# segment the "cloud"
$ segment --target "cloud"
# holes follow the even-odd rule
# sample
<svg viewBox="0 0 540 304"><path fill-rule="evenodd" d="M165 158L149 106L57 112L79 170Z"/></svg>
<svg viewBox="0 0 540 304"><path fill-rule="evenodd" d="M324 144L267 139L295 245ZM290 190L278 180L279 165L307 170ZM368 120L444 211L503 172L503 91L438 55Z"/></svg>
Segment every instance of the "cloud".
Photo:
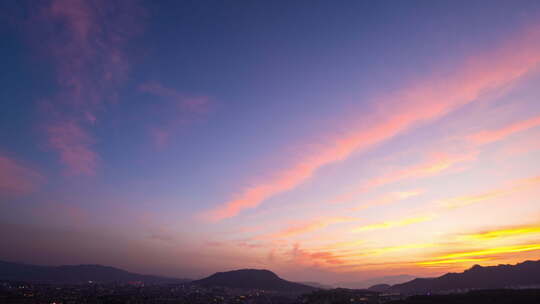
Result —
<svg viewBox="0 0 540 304"><path fill-rule="evenodd" d="M317 219L298 224L292 225L276 233L268 235L262 236L261 238L279 239L288 238L322 229L332 224L343 223L349 222L357 220L357 219L346 217L327 217L329 218Z"/></svg>
<svg viewBox="0 0 540 304"><path fill-rule="evenodd" d="M400 170L393 170L389 173L376 177L370 179L354 190L337 196L329 201L333 203L344 202L353 198L358 195L378 187L404 180L422 178L434 176L440 173L445 172L459 164L475 160L479 153L479 148L487 144L502 140L514 134L540 125L540 116L513 123L496 130L482 131L466 136L466 140L472 143L459 154L450 154L438 152L432 152L428 159L419 163L410 165ZM514 146L510 151L517 152L525 152L540 147L538 142L527 139L526 143L522 143L518 146ZM361 205L359 209L365 208Z"/></svg>
<svg viewBox="0 0 540 304"><path fill-rule="evenodd" d="M357 211L362 210L373 207L386 205L390 204L416 196L421 195L425 190L411 190L409 191L394 192L385 194L375 199L365 203L361 204L356 207L350 209L353 211Z"/></svg>
<svg viewBox="0 0 540 304"><path fill-rule="evenodd" d="M42 99L43 112L48 146L60 154L60 159L71 175L94 175L98 161L97 153L93 149L93 143L90 136L91 130L99 121L99 114L107 103L116 102L116 88L126 77L129 66L126 53L126 42L138 29L139 8L133 2L117 1L52 0L35 6L35 12L29 22L29 33L31 44L53 64L58 88L54 96Z"/></svg>
<svg viewBox="0 0 540 304"><path fill-rule="evenodd" d="M143 84L139 86L139 90L143 92L150 93L157 96L167 99L171 101L179 108L185 111L193 113L203 113L208 111L210 106L210 98L206 96L190 96L182 93L174 89L165 86L157 82L149 82Z"/></svg>
<svg viewBox="0 0 540 304"><path fill-rule="evenodd" d="M162 111L159 117L160 122L150 128L150 134L154 140L155 146L159 149L163 148L167 146L172 136L175 135L180 128L209 113L211 108L211 98L207 96L191 96L180 92L172 88L167 87L157 82L148 82L139 86L139 91L153 95L160 98L160 102L155 105L154 109L158 108Z"/></svg>
<svg viewBox="0 0 540 304"><path fill-rule="evenodd" d="M61 161L68 166L68 173L75 175L95 175L97 164L99 159L98 155L92 149L94 139L90 136L86 130L77 123L72 121L61 121L48 126L47 131L49 138L49 145L59 152Z"/></svg>
<svg viewBox="0 0 540 304"><path fill-rule="evenodd" d="M355 248L357 247L365 244L365 240L353 240L355 241L350 241L338 242L327 245L323 247L323 249L328 250L342 250L350 248Z"/></svg>
<svg viewBox="0 0 540 304"><path fill-rule="evenodd" d="M517 192L540 183L540 176L535 177L520 179L509 182L506 186L504 186L481 193L477 194L461 196L445 199L439 202L440 205L446 208L452 209L466 206L484 201L490 200Z"/></svg>
<svg viewBox="0 0 540 304"><path fill-rule="evenodd" d="M426 160L415 164L409 165L401 169L392 171L377 177L372 178L358 187L358 188L335 197L330 200L331 203L342 203L354 198L354 197L378 187L404 180L430 177L446 171L461 163L474 160L477 156L477 152L474 151L469 153L453 155L445 153L434 153Z"/></svg>
<svg viewBox="0 0 540 304"><path fill-rule="evenodd" d="M255 208L265 200L273 196L296 187L312 176L321 167L345 159L354 152L366 150L382 142L405 132L413 127L435 120L460 107L476 100L485 93L509 84L535 68L540 61L540 29L535 26L520 34L493 50L481 52L471 57L456 68L454 73L446 77L429 77L415 85L379 99L377 103L378 108L366 116L371 118L371 124L351 127L349 132L330 138L321 148L311 152L286 169L275 173L273 178L249 187L236 194L234 198L219 205L205 214L206 218L216 221L236 216L245 209Z"/></svg>
<svg viewBox="0 0 540 304"><path fill-rule="evenodd" d="M499 260L503 258L503 255L540 250L540 244L534 243L534 238L540 234L540 227L537 225L519 225L521 226L504 227L476 232L472 232L448 236L457 241L446 244L438 244L443 247L451 248L450 251L437 254L433 257L427 260L416 262L418 266L435 266L457 264L466 264L475 262ZM482 245L483 249L467 250L456 250L455 247L458 246L462 247ZM523 237L533 241L530 243L515 244L516 241L523 242ZM500 241L506 242L505 246L500 245Z"/></svg>
<svg viewBox="0 0 540 304"><path fill-rule="evenodd" d="M359 240L354 242L350 242L350 245L354 244L354 250L343 250L343 248L316 249L302 249L297 242L289 254L292 256L294 262L304 264L309 264L324 268L346 267L351 267L360 262L366 266L370 263L366 262L374 257L379 255L407 250L423 249L437 246L437 244L428 243L414 244L407 244L375 248L357 248L357 246L361 244ZM400 265L409 265L413 263L408 262L406 263L400 262ZM376 265L383 266L382 264L378 264Z"/></svg>
<svg viewBox="0 0 540 304"><path fill-rule="evenodd" d="M385 229L389 229L398 227L402 227L414 224L433 220L435 216L417 216L415 217L406 218L393 221L387 221L379 223L363 226L358 227L352 230L354 233L374 230Z"/></svg>
<svg viewBox="0 0 540 304"><path fill-rule="evenodd" d="M540 138L540 132L536 132L529 136L520 138L507 145L503 146L500 150L499 154L501 158L515 157L515 156L528 153L535 151L540 150L540 141L537 140L537 138Z"/></svg>
<svg viewBox="0 0 540 304"><path fill-rule="evenodd" d="M540 226L530 225L526 225L522 226L512 227L502 229L492 230L462 235L461 238L465 240L478 241L494 240L506 238L533 235L540 235Z"/></svg>
<svg viewBox="0 0 540 304"><path fill-rule="evenodd" d="M443 260L431 261L417 262L416 265L423 266L441 265L444 264L444 265L453 264L469 263L473 262L475 263L488 261L491 259L487 258L465 258L463 259L457 259Z"/></svg>
<svg viewBox="0 0 540 304"><path fill-rule="evenodd" d="M462 259L461 258L494 256L502 254L524 252L540 250L540 244L527 244L523 245L504 246L485 249L480 250L466 251L462 251L451 253L446 254L438 257L434 260L442 261L440 260Z"/></svg>
<svg viewBox="0 0 540 304"><path fill-rule="evenodd" d="M531 128L535 127L540 126L540 116L536 116L525 120L519 121L495 130L483 131L473 134L468 137L470 141L478 145L482 145L490 143L501 140L515 133L524 131Z"/></svg>
<svg viewBox="0 0 540 304"><path fill-rule="evenodd" d="M23 165L17 161L9 157L0 155L0 196L4 196L23 195L28 194L36 190L43 178L38 172Z"/></svg>
<svg viewBox="0 0 540 304"><path fill-rule="evenodd" d="M314 266L341 265L345 263L339 256L329 251L313 251L307 250L300 248L300 244L296 242L293 247L289 254L291 256L294 263L307 264Z"/></svg>

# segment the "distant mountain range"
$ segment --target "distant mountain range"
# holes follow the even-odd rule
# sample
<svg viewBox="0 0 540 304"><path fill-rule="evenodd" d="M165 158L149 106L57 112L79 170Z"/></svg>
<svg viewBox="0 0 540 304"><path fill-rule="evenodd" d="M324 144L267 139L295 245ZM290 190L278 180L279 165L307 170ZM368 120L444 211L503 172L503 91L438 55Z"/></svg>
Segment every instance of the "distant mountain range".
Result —
<svg viewBox="0 0 540 304"><path fill-rule="evenodd" d="M306 281L307 282L297 282L304 285L306 285L320 289L333 289L334 287L330 285L326 285L321 283L309 281L310 282Z"/></svg>
<svg viewBox="0 0 540 304"><path fill-rule="evenodd" d="M382 292L386 291L391 288L391 285L385 284L376 284L378 285L374 285L368 288L367 290L377 292Z"/></svg>
<svg viewBox="0 0 540 304"><path fill-rule="evenodd" d="M268 270L246 269L238 270L224 272L218 272L206 278L192 282L192 284L207 287L220 287L244 289L255 289L268 290L289 293L306 293L319 289L314 287L298 283L287 281L279 277L274 273Z"/></svg>
<svg viewBox="0 0 540 304"><path fill-rule="evenodd" d="M113 267L97 265L75 265L53 266L42 266L8 262L0 261L0 280L35 282L58 284L74 284L87 283L90 281L102 283L108 283L117 282L121 283L139 281L146 283L184 283L191 280L183 279L169 278L157 276L137 274Z"/></svg>
<svg viewBox="0 0 540 304"><path fill-rule="evenodd" d="M527 261L513 265L501 265L484 267L477 265L460 273L448 273L436 278L418 278L404 283L392 285L384 284L378 284L368 289L372 291L383 291L398 292L404 294L416 294L473 289L488 289L534 287L540 288L540 260L538 261ZM139 274L108 266L92 265L41 266L0 261L0 280L48 283L65 283L72 284L87 283L91 281L101 283L110 283L115 282L122 283L138 281L153 284L167 283L180 284L190 282L190 280ZM257 289L290 293L308 293L326 287L315 283L296 283L285 280L268 270L245 269L225 272L219 272L201 280L191 281L191 284L207 287L221 287L243 289Z"/></svg>
<svg viewBox="0 0 540 304"><path fill-rule="evenodd" d="M371 286L381 284L386 284L391 285L398 284L410 281L416 277L411 275L401 274L402 275L397 275L377 277L361 281L345 282L341 282L334 285L337 287L357 289L365 289Z"/></svg>
<svg viewBox="0 0 540 304"><path fill-rule="evenodd" d="M408 282L391 286L388 290L408 294L416 294L432 292L449 291L461 289L488 289L505 288L530 287L535 286L540 287L540 260L538 261L527 261L513 265L501 265L484 267L477 265L461 273L448 273L436 278L418 278Z"/></svg>

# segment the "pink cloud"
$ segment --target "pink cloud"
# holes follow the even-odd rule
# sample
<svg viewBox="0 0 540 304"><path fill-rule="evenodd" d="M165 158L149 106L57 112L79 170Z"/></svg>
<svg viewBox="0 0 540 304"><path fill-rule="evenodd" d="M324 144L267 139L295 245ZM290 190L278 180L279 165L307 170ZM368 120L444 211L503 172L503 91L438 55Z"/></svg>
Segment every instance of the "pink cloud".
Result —
<svg viewBox="0 0 540 304"><path fill-rule="evenodd" d="M115 92L118 86L126 77L128 66L125 49L126 41L138 30L137 21L139 10L132 2L70 0L53 0L36 9L37 13L30 20L30 32L31 42L54 66L58 89L55 95L47 99L47 109L45 122L49 146L58 152L61 160L71 174L93 175L98 162L97 152L93 150L89 128L99 122L99 114L109 102L115 102Z"/></svg>
<svg viewBox="0 0 540 304"><path fill-rule="evenodd" d="M352 191L339 195L330 201L334 203L345 202L353 198L374 188L403 180L423 178L433 176L451 169L462 163L473 161L477 158L479 150L482 146L493 142L500 141L514 134L540 125L540 117L533 117L528 119L513 123L494 130L483 131L466 136L465 139L471 143L461 154L456 154L452 155L438 152L431 155L426 161L408 166L402 169L392 171L377 177L372 178ZM540 145L535 141L528 138L526 142L521 142L516 145L506 149L507 153L522 153L539 148ZM361 206L356 209L361 209L366 208L370 204ZM389 198L383 198L381 202L389 201Z"/></svg>
<svg viewBox="0 0 540 304"><path fill-rule="evenodd" d="M501 140L515 133L521 132L535 127L540 126L540 116L536 116L525 120L519 121L503 127L499 129L483 131L473 134L468 137L470 141L478 145L482 145L490 143Z"/></svg>
<svg viewBox="0 0 540 304"><path fill-rule="evenodd" d="M59 122L54 125L50 125L47 130L50 146L59 152L61 160L69 169L68 173L75 175L95 175L98 160L98 156L91 148L94 142L91 136L78 124L72 121L67 122Z"/></svg>
<svg viewBox="0 0 540 304"><path fill-rule="evenodd" d="M377 104L378 109L367 116L372 118L372 123L366 126L352 126L346 135L341 134L328 140L324 147L308 153L296 163L283 171L275 173L273 178L254 185L236 194L234 198L219 205L205 214L206 218L215 221L233 217L246 209L255 208L265 200L275 195L294 188L313 176L316 170L323 166L345 159L354 152L365 150L421 124L435 120L460 107L478 99L482 94L509 84L531 71L540 61L540 28L536 26L522 33L494 50L480 52L456 68L454 73L444 78L430 77L412 86L380 99Z"/></svg>
<svg viewBox="0 0 540 304"><path fill-rule="evenodd" d="M36 171L25 166L13 159L5 156L0 155L0 196L4 196L23 195L28 194L36 190L43 177Z"/></svg>

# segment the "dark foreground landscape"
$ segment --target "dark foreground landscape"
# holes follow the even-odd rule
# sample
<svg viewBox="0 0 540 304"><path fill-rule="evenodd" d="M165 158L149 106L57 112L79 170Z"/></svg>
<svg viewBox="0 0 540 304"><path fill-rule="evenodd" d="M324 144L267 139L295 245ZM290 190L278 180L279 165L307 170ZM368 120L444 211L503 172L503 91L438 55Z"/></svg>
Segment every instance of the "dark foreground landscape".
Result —
<svg viewBox="0 0 540 304"><path fill-rule="evenodd" d="M245 269L226 272L220 272L200 280L179 279L137 274L111 267L96 265L84 265L52 267L0 262L0 303L56 304L99 303L180 303L281 303L285 304L316 303L326 304L351 303L435 304L500 303L540 303L540 261L527 261L519 264L484 267L477 265L461 273L451 273L435 278L415 279L405 283L393 285L379 284L367 289L322 289L317 287L285 280L268 270Z"/></svg>

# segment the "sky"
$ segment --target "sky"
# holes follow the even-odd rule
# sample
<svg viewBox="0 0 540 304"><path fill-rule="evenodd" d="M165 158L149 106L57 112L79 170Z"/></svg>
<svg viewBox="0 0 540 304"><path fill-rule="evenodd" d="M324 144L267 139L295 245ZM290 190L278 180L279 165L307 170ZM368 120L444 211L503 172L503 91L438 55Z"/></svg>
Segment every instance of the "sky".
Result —
<svg viewBox="0 0 540 304"><path fill-rule="evenodd" d="M403 274L422 277L463 270L475 265L511 264L540 257L540 2L534 1L165 1L40 0L0 2L1 63L0 120L0 260L49 265L74 264L104 264L144 273L197 279L218 271L245 268L268 268L286 279L327 283L352 282Z"/></svg>

